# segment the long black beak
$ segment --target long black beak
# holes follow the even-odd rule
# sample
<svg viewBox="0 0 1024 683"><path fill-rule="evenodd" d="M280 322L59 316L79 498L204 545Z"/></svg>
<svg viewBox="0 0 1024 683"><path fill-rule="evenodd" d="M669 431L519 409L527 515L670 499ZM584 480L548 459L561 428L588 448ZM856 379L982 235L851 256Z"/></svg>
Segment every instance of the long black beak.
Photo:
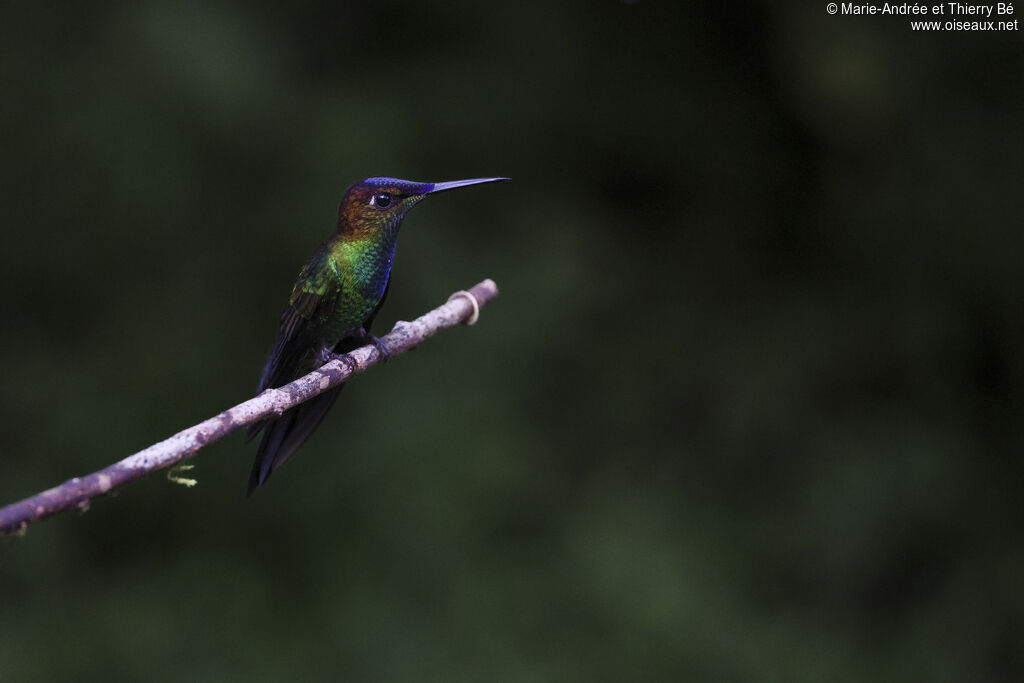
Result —
<svg viewBox="0 0 1024 683"><path fill-rule="evenodd" d="M432 194L444 191L477 184L489 183L509 180L509 178L503 177L492 177L488 178L481 178L433 183L431 189L424 194Z"/></svg>

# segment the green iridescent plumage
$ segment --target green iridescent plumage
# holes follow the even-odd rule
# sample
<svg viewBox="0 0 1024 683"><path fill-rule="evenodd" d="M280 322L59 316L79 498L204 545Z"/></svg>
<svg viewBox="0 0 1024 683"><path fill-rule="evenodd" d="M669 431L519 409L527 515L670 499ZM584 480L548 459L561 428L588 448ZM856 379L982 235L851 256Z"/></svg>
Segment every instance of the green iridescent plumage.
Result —
<svg viewBox="0 0 1024 683"><path fill-rule="evenodd" d="M369 342L379 343L368 331L386 297L399 228L407 211L430 194L467 185L498 181L506 178L487 178L439 183L419 183L377 176L354 184L347 191L340 205L337 232L321 245L301 271L280 321L278 333L261 378L259 390L281 386L308 373L339 354L343 354ZM269 475L292 455L319 424L338 396L340 386L285 412L280 418L254 424L249 431L249 439L263 432L249 483L250 493L264 483Z"/></svg>

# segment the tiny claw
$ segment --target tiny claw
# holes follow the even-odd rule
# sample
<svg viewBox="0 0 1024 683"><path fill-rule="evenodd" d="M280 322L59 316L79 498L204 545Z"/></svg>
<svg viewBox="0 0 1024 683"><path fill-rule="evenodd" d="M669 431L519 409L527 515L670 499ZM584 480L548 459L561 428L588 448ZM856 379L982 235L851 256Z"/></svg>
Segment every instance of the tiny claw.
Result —
<svg viewBox="0 0 1024 683"><path fill-rule="evenodd" d="M358 364L352 357L347 354L332 354L331 360L338 360L347 368L350 373L354 373L358 368Z"/></svg>
<svg viewBox="0 0 1024 683"><path fill-rule="evenodd" d="M320 367L329 362L336 360L340 362L347 368L350 373L354 373L358 368L357 362L347 354L338 354L325 347L320 351L319 361Z"/></svg>
<svg viewBox="0 0 1024 683"><path fill-rule="evenodd" d="M381 363L386 363L390 358L390 352L385 344L381 340L381 339L369 333L365 333L364 339L374 346L380 357Z"/></svg>

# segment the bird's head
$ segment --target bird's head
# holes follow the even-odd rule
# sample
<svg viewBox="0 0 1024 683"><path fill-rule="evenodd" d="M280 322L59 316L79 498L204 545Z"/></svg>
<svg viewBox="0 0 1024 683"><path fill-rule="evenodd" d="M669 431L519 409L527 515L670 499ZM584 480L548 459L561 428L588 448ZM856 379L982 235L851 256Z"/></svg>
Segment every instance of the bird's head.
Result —
<svg viewBox="0 0 1024 683"><path fill-rule="evenodd" d="M391 234L397 231L406 212L417 203L428 196L443 191L471 185L508 180L502 177L482 178L434 183L423 183L387 177L372 177L356 183L349 187L339 206L338 231L355 236Z"/></svg>

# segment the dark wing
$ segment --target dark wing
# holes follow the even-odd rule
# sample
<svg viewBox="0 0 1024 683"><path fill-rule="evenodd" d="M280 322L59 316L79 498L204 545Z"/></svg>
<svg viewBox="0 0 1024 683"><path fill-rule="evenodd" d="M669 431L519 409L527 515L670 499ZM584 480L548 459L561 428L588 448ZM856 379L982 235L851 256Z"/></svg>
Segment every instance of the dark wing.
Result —
<svg viewBox="0 0 1024 683"><path fill-rule="evenodd" d="M261 378L258 391L281 386L301 376L312 369L312 362L319 349L318 309L324 306L324 295L302 291L293 294L290 302L282 314L277 337L270 353Z"/></svg>
<svg viewBox="0 0 1024 683"><path fill-rule="evenodd" d="M322 246L301 272L280 320L278 333L264 369L258 391L283 385L313 370L316 356L320 350L322 324L334 310L336 302L341 293L337 279L330 277L326 248Z"/></svg>
<svg viewBox="0 0 1024 683"><path fill-rule="evenodd" d="M314 368L316 354L319 349L316 331L315 312L323 297L301 292L286 308L282 315L277 337L269 355L259 383L258 393L270 388L280 387L306 374ZM266 425L268 421L262 421L251 424L247 432L246 441L252 440Z"/></svg>
<svg viewBox="0 0 1024 683"><path fill-rule="evenodd" d="M281 316L278 333L261 378L259 391L283 385L315 369L322 343L322 324L332 312L341 293L337 280L325 271L328 267L326 249L321 247L300 274L287 306ZM246 439L253 439L262 429L266 428L259 446L249 485L250 493L265 481L271 472L287 460L318 425L337 397L340 386L285 412L280 418L259 422L250 426Z"/></svg>

